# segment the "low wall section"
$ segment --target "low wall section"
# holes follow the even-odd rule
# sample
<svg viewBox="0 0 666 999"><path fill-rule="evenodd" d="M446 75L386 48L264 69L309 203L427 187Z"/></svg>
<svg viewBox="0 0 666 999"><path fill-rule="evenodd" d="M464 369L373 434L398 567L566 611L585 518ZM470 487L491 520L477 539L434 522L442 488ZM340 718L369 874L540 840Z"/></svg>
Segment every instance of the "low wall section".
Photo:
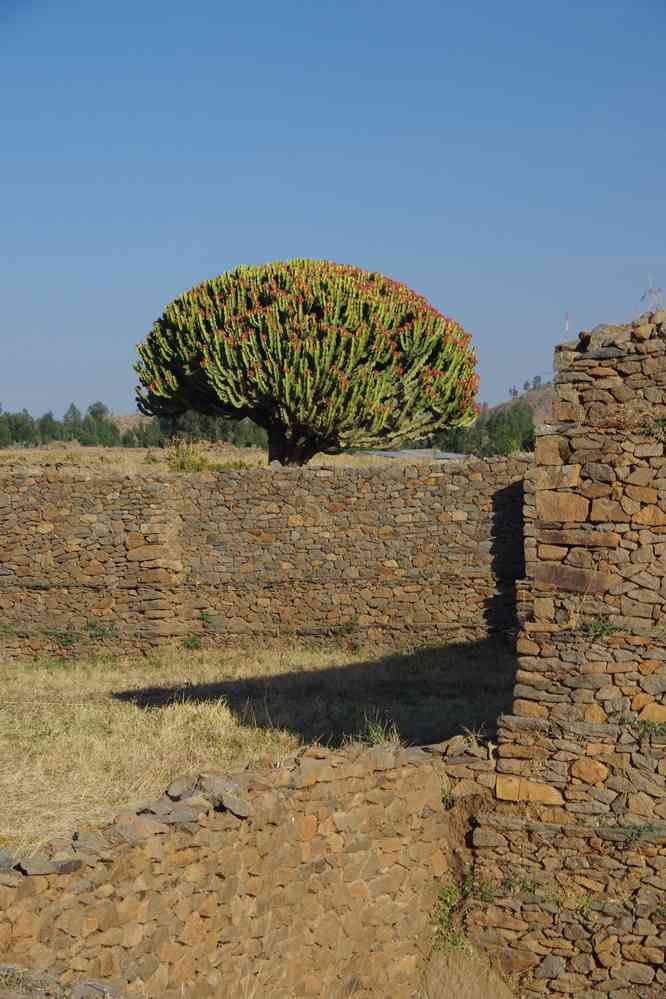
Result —
<svg viewBox="0 0 666 999"><path fill-rule="evenodd" d="M147 647L162 640L197 634L207 643L235 641L245 635L313 634L349 628L369 637L479 638L490 630L511 627L515 616L515 579L523 574L522 525L522 482L529 458L411 465L383 465L370 469L252 469L208 475L99 476L81 469L15 467L0 474L0 640L8 653L65 648L83 651L92 643L124 648Z"/></svg>
<svg viewBox="0 0 666 999"><path fill-rule="evenodd" d="M463 875L469 803L491 792L493 764L487 752L458 738L431 750L351 747L335 754L313 748L272 771L190 775L174 782L163 797L101 829L83 830L17 866L7 856L0 868L0 958L17 966L46 971L64 984L93 979L100 990L165 999L208 999L219 996L301 999L308 996L330 999L413 999L433 943L433 920L441 881L458 882ZM451 769L469 773L468 780L448 776ZM455 803L442 795L453 781Z"/></svg>

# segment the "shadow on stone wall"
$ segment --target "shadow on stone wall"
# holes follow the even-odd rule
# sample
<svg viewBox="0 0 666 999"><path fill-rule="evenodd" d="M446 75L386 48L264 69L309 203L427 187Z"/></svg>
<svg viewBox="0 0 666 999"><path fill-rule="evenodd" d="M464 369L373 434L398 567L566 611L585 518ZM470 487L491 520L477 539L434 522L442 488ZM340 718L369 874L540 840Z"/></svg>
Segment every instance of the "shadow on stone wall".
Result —
<svg viewBox="0 0 666 999"><path fill-rule="evenodd" d="M495 492L492 497L493 520L491 548L493 574L496 580L497 592L486 601L485 620L490 631L515 630L518 625L516 601L516 581L523 578L525 572L523 503L524 499L524 481L518 481Z"/></svg>
<svg viewBox="0 0 666 999"><path fill-rule="evenodd" d="M370 726L377 722L387 730L394 726L402 742L412 745L427 744L444 740L467 729L495 738L497 717L511 710L516 663L513 649L500 634L484 640L423 647L413 651L392 653L373 659L331 668L294 671L242 680L220 678L218 683L119 691L113 696L146 709L163 707L173 702L223 700L242 724L289 730L308 742L318 741L333 748L340 745L348 738L368 736Z"/></svg>

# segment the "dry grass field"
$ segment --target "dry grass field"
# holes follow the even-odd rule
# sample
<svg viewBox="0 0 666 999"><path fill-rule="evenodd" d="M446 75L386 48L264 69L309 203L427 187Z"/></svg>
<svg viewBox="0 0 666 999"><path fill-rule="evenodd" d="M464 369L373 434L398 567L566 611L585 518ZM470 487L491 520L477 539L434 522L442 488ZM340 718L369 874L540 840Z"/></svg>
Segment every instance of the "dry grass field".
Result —
<svg viewBox="0 0 666 999"><path fill-rule="evenodd" d="M416 745L441 740L465 729L492 735L496 715L509 709L515 665L512 653L497 640L384 652L341 639L336 643L210 651L188 651L179 646L135 658L53 659L5 665L0 706L0 844L23 856L51 837L108 817L125 805L138 804L161 793L175 776L207 767L233 768L248 762L269 766L303 744L315 742L335 746L354 738L376 743L389 738Z"/></svg>
<svg viewBox="0 0 666 999"><path fill-rule="evenodd" d="M184 468L179 469L173 459L173 448L121 448L90 447L62 442L55 442L48 447L32 448L7 448L0 450L0 468L17 464L80 467L98 471L102 474L113 472L136 475L160 468L165 471L174 470L197 470ZM267 465L267 451L257 448L239 448L228 444L206 445L195 444L192 453L212 470L228 468L258 467ZM403 461L413 464L415 460L429 461L429 455L425 454L422 459L411 456L403 458L387 458L380 455L347 453L333 456L318 455L310 462L308 467L375 467L379 464L392 464Z"/></svg>

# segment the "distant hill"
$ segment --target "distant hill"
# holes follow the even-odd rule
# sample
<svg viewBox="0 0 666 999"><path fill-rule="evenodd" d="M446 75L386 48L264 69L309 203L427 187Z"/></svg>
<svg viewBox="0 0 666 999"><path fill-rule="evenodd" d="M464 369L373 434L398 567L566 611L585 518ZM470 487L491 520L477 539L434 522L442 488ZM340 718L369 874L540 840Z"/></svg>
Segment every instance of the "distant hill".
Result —
<svg viewBox="0 0 666 999"><path fill-rule="evenodd" d="M140 413L135 413L127 415L112 416L113 421L121 432L124 433L137 427L143 425L152 421L152 417L147 416Z"/></svg>
<svg viewBox="0 0 666 999"><path fill-rule="evenodd" d="M491 411L501 411L519 403L527 403L533 409L535 425L539 425L550 422L552 418L552 408L554 393L552 382L521 393L518 397L491 407Z"/></svg>

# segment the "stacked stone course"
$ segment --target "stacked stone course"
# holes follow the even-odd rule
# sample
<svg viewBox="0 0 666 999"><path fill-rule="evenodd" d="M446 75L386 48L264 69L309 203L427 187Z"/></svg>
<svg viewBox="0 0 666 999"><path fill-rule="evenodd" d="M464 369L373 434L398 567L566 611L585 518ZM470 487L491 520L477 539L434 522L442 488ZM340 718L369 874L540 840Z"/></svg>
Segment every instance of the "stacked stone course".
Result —
<svg viewBox="0 0 666 999"><path fill-rule="evenodd" d="M525 457L414 465L380 465L371 469L230 469L214 475L99 476L81 469L19 467L0 473L0 609L3 647L8 654L58 650L58 636L67 631L79 636L69 649L83 652L102 639L108 648L148 648L162 640L197 634L208 644L238 641L239 637L323 633L351 627L361 636L386 640L418 635L420 639L478 638L515 623L515 579L523 574L522 527L522 480L530 458Z"/></svg>

